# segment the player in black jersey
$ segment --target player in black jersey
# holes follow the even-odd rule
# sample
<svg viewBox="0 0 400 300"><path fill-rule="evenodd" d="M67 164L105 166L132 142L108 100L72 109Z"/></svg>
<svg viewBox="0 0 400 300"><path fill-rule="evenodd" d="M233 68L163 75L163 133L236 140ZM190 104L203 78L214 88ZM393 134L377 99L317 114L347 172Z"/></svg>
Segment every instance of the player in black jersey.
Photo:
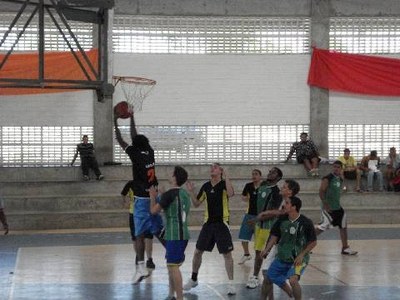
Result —
<svg viewBox="0 0 400 300"><path fill-rule="evenodd" d="M134 219L136 242L136 251L138 259L138 264L134 278L134 284L138 283L150 274L144 266L144 261L145 243L144 238L149 232L158 235L162 227L161 217L158 215L152 216L150 212L150 208L149 187L157 185L157 179L155 173L155 166L154 151L150 145L146 136L137 133L133 114L130 118L130 132L132 141L131 145L124 141L118 126L118 116L114 113L114 121L116 137L119 144L129 156L132 163L133 178L133 182L132 186L135 199ZM150 270L155 268L154 262L148 260L146 265Z"/></svg>

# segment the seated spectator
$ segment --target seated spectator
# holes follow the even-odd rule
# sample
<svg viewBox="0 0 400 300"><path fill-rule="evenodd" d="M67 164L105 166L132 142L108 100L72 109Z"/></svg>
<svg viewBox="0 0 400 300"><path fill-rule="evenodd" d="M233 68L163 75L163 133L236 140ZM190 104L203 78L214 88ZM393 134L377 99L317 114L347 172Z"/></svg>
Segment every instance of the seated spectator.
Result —
<svg viewBox="0 0 400 300"><path fill-rule="evenodd" d="M391 147L390 150L389 154L385 160L386 168L384 174L386 181L388 190L393 190L393 186L392 186L391 182L395 177L400 175L400 156L396 152L396 147Z"/></svg>
<svg viewBox="0 0 400 300"><path fill-rule="evenodd" d="M82 139L82 143L78 144L76 150L75 154L71 163L72 167L79 153L81 161L81 167L83 175L83 180L90 180L89 173L89 169L93 170L96 176L97 180L102 180L104 177L99 169L97 160L95 154L94 146L92 143L88 143L88 135L83 135Z"/></svg>
<svg viewBox="0 0 400 300"><path fill-rule="evenodd" d="M314 177L319 176L319 172L318 168L320 159L318 150L315 144L309 139L307 133L303 132L300 136L300 142L295 142L292 146L286 160L287 162L291 158L295 151L296 153L296 159L298 163L302 163L307 171L308 171L309 175Z"/></svg>
<svg viewBox="0 0 400 300"><path fill-rule="evenodd" d="M373 191L373 180L375 176L378 179L379 191L383 191L383 176L380 170L379 169L380 159L377 155L377 151L373 150L370 154L362 158L360 169L365 172L364 173L367 177L367 191Z"/></svg>
<svg viewBox="0 0 400 300"><path fill-rule="evenodd" d="M357 163L353 156L350 156L350 149L345 147L344 151L344 155L339 157L338 160L342 162L342 176L344 179L348 179L352 180L356 179L356 190L357 192L361 192L360 186L361 178L361 173L357 166Z"/></svg>

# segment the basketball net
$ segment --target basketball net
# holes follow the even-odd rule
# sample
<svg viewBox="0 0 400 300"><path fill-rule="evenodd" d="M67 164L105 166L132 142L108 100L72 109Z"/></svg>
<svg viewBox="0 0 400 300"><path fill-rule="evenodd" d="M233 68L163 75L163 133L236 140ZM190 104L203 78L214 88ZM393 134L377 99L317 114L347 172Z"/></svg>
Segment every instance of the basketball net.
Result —
<svg viewBox="0 0 400 300"><path fill-rule="evenodd" d="M116 86L119 82L125 99L128 103L133 112L137 112L142 110L143 101L151 91L155 85L157 81L150 79L138 77L120 76L113 76L114 86Z"/></svg>

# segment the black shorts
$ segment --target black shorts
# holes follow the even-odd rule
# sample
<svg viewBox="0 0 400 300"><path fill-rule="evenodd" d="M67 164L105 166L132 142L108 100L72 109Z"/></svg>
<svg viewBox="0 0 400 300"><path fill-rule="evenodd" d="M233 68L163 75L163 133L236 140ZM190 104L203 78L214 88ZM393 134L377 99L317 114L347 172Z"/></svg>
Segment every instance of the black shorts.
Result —
<svg viewBox="0 0 400 300"><path fill-rule="evenodd" d="M129 224L131 236L132 241L135 241L136 239L135 232L135 228L133 218L133 214L130 213L129 216ZM149 233L145 233L144 236L145 238L149 239L153 239L153 235Z"/></svg>
<svg viewBox="0 0 400 300"><path fill-rule="evenodd" d="M357 171L355 170L351 171L344 171L343 173L345 178L348 179L353 180L357 178Z"/></svg>
<svg viewBox="0 0 400 300"><path fill-rule="evenodd" d="M317 228L321 230L322 231L324 231L331 228L332 227L347 228L347 218L345 212L342 207L341 209L331 211L329 212L325 210L322 210L321 218L321 222L318 224Z"/></svg>
<svg viewBox="0 0 400 300"><path fill-rule="evenodd" d="M218 249L219 253L224 254L228 253L233 250L232 237L228 226L223 222L217 222L213 223L205 223L202 228L200 233L196 244L196 248L201 251L206 251L211 252L216 244Z"/></svg>

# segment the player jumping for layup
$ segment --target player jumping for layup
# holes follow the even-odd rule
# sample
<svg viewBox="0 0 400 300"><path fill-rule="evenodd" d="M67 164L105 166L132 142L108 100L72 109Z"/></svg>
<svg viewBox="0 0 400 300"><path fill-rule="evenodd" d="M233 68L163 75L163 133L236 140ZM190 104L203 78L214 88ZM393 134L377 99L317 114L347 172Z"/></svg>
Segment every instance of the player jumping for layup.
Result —
<svg viewBox="0 0 400 300"><path fill-rule="evenodd" d="M145 267L144 263L145 241L145 234L157 232L154 228L154 220L150 213L150 208L149 187L157 185L157 179L155 175L155 166L154 151L150 145L146 136L137 133L133 115L130 116L130 131L133 144L129 145L122 139L121 133L118 127L118 115L114 112L114 121L116 137L119 144L129 156L132 162L133 180L133 191L135 199L134 219L136 242L136 250L138 261L135 275L132 282L136 284L149 275L148 271ZM157 216L161 219L159 215Z"/></svg>

